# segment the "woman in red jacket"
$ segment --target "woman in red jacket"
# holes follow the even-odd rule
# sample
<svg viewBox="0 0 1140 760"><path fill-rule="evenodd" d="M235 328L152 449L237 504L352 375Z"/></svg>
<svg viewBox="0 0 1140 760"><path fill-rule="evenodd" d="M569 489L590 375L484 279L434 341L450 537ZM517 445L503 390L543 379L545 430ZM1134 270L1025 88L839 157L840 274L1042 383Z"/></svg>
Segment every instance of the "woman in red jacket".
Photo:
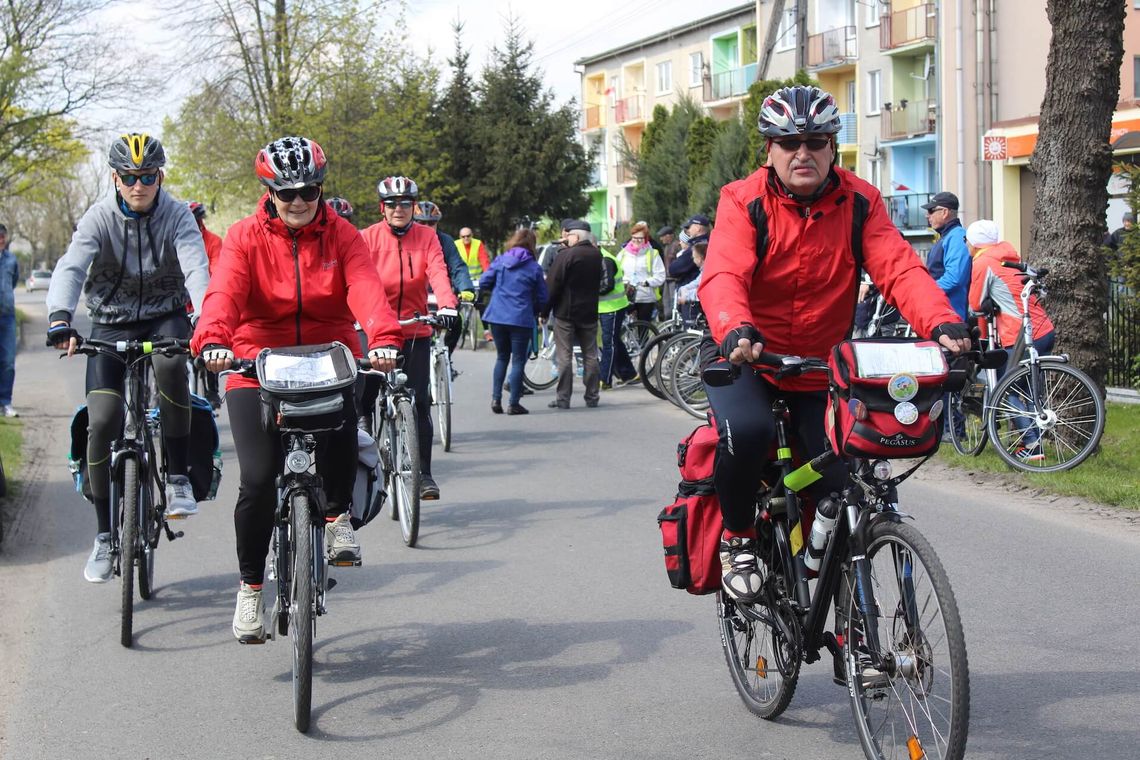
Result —
<svg viewBox="0 0 1140 760"><path fill-rule="evenodd" d="M414 206L418 191L417 184L405 176L387 177L378 184L378 191L384 220L365 229L362 234L387 293L389 304L401 320L428 313L428 285L436 296L442 330L458 328L457 300L452 289L439 238L431 227L413 222ZM439 499L439 488L431 475L432 428L429 385L430 339L432 327L414 323L403 328L404 370L414 393L421 473L421 500ZM361 409L367 414L375 404L378 387L368 382Z"/></svg>
<svg viewBox="0 0 1140 760"><path fill-rule="evenodd" d="M322 186L327 164L319 144L302 137L287 137L269 144L256 156L255 171L267 189L255 213L230 227L203 304L191 347L214 372L229 368L234 357L255 358L260 349L341 341L361 356L353 322L357 320L367 335L372 367L385 371L393 368L401 339L400 329L358 230L323 203ZM244 643L263 640L261 588L275 510L275 480L282 459L280 436L263 430L257 380L231 374L228 381L227 405L240 475L235 521L241 580L233 623L234 635ZM327 496L327 541L330 560L358 560L361 554L347 515L355 478L357 454L356 415L353 405L346 405L344 426L328 435L318 461Z"/></svg>

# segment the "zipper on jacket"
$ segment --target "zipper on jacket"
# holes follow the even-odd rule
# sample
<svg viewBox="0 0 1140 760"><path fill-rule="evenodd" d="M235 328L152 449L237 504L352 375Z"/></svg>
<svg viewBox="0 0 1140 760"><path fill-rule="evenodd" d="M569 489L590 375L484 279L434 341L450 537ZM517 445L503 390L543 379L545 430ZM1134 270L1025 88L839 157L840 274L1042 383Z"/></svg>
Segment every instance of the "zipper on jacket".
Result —
<svg viewBox="0 0 1140 760"><path fill-rule="evenodd" d="M143 265L142 234L141 220L136 220L136 232L138 240L138 244L137 249L138 253L139 279L139 290L136 311L136 321L141 321L141 311L144 288Z"/></svg>
<svg viewBox="0 0 1140 760"><path fill-rule="evenodd" d="M296 324L297 345L303 345L301 328L302 308L301 275L299 263L297 235L293 233L292 238L292 253L295 271L296 287L296 295L297 307L295 320Z"/></svg>
<svg viewBox="0 0 1140 760"><path fill-rule="evenodd" d="M404 291L404 280L403 265L398 267L400 274L400 282L396 312L397 318L403 318L402 306ZM398 256L402 265L403 256L402 243L399 237L397 237L397 248ZM409 271L410 269L410 260L409 262Z"/></svg>

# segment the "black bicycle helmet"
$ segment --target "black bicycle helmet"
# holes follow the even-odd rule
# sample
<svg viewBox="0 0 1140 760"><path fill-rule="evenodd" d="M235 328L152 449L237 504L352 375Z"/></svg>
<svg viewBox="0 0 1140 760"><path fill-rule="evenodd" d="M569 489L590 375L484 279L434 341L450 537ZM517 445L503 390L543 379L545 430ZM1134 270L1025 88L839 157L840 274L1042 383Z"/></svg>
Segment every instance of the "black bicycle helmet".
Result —
<svg viewBox="0 0 1140 760"><path fill-rule="evenodd" d="M833 135L840 131L839 109L832 95L814 86L799 85L780 89L763 100L758 120L759 132L769 138L775 138L800 135Z"/></svg>
<svg viewBox="0 0 1140 760"><path fill-rule="evenodd" d="M294 189L323 183L327 168L327 162L322 148L316 142L303 137L285 137L270 143L259 152L255 160L255 171L260 181L272 190Z"/></svg>
<svg viewBox="0 0 1140 760"><path fill-rule="evenodd" d="M417 203L413 221L424 223L434 223L439 221L442 217L442 213L438 206L432 201L425 200Z"/></svg>
<svg viewBox="0 0 1140 760"><path fill-rule="evenodd" d="M187 204L189 209L192 213L196 221L201 221L206 217L207 213L205 206L201 202L195 201L191 201Z"/></svg>
<svg viewBox="0 0 1140 760"><path fill-rule="evenodd" d="M108 162L111 168L122 172L154 169L158 169L164 166L166 160L164 150L159 140L144 133L126 133L119 136L110 146Z"/></svg>

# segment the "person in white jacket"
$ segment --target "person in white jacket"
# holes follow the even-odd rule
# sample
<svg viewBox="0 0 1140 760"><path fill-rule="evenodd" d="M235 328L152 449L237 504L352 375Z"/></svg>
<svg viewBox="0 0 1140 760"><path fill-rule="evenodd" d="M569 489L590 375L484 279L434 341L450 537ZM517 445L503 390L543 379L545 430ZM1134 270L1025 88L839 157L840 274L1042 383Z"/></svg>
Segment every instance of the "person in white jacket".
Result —
<svg viewBox="0 0 1140 760"><path fill-rule="evenodd" d="M638 222L631 228L629 240L619 253L619 257L627 289L627 294L637 319L644 320L652 319L660 297L659 290L666 280L666 272L662 256L650 245L648 227L644 222Z"/></svg>

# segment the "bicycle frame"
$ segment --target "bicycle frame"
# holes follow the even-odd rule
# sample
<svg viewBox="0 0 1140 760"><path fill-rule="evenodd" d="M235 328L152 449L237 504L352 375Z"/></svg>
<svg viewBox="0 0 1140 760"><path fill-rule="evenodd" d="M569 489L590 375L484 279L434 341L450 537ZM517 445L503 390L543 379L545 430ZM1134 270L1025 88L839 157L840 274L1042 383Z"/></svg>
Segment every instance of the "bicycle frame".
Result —
<svg viewBox="0 0 1140 760"><path fill-rule="evenodd" d="M326 614L325 598L328 562L324 550L324 492L322 479L317 473L316 438L311 434L290 432L283 434L284 457L281 475L278 480L278 495L276 508L273 561L277 587L278 605L292 613L291 584L293 538L289 507L295 494L302 492L308 496L310 505L310 523L312 554L311 576L314 583L315 615ZM274 618L266 637L271 637L277 623Z"/></svg>

